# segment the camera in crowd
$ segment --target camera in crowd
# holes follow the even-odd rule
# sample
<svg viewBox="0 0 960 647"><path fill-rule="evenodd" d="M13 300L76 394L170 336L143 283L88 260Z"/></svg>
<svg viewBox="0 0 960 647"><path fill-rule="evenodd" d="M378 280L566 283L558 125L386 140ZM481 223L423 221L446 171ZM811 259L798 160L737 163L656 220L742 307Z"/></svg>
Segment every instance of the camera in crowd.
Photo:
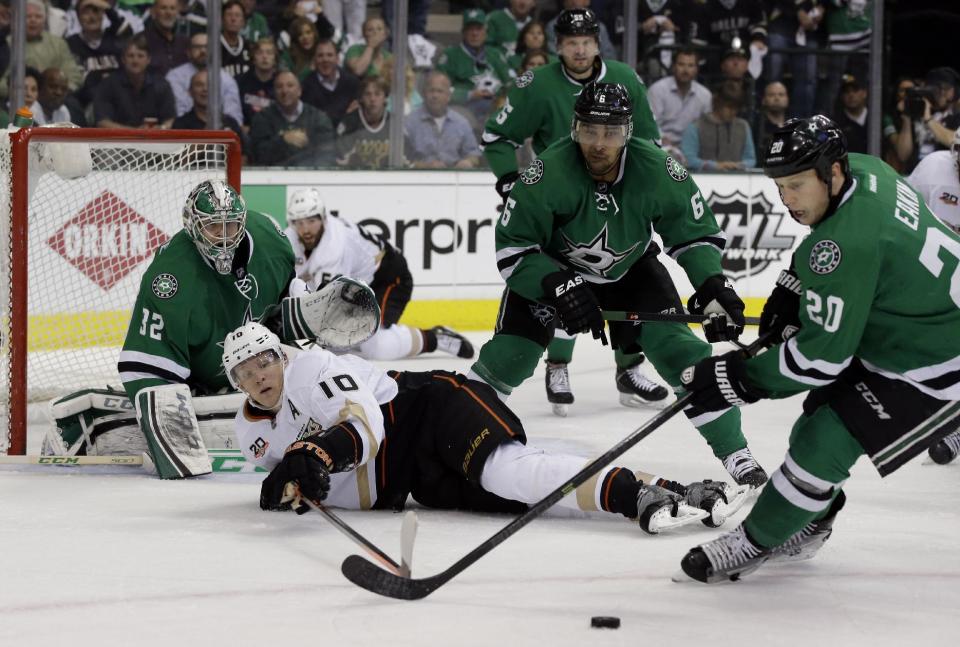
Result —
<svg viewBox="0 0 960 647"><path fill-rule="evenodd" d="M936 106L936 97L934 88L922 87L918 88L907 88L904 104L904 111L911 119L920 120L923 118L925 111L924 99L930 102L931 106Z"/></svg>

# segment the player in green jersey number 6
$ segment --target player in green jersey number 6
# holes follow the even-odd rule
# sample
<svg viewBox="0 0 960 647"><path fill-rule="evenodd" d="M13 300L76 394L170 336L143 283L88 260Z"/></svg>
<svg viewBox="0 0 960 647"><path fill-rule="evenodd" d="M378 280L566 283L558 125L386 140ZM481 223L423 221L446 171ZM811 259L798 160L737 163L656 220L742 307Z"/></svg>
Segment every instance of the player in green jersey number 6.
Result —
<svg viewBox="0 0 960 647"><path fill-rule="evenodd" d="M600 23L591 9L569 9L561 13L556 22L559 60L521 75L509 93L502 109L488 119L482 139L484 154L497 179L497 190L505 200L518 176L516 150L532 137L534 152L538 155L557 140L569 137L574 104L584 85L592 81L624 84L635 109L633 114L634 134L644 139L657 140L660 135L646 97L645 87L631 66L615 61L604 61L599 54ZM621 403L627 406L664 406L669 395L667 389L646 377L641 367L644 357L640 352L628 354L619 349L615 354L617 367L615 379ZM559 331L547 348L546 386L548 399L558 415L566 415L567 408L573 401L567 366L573 356L574 338Z"/></svg>
<svg viewBox="0 0 960 647"><path fill-rule="evenodd" d="M531 375L557 325L571 333L590 332L607 343L601 309L681 313L683 306L667 270L657 258L660 248L651 238L655 229L697 290L689 302L693 311L718 315L716 326L704 328L710 341L736 337L742 328L744 305L721 273L721 252L726 242L710 209L688 172L651 141L632 136L632 106L626 88L619 84L587 84L577 101L571 136L550 146L523 174L509 195L495 233L498 267L506 284L494 337L484 345L471 372L505 396ZM711 349L684 324L617 322L610 325L611 344L630 353L641 343L658 372L675 387L679 387L681 370L711 355ZM750 453L740 429L739 410L728 405L723 413L688 407L684 411L739 484L761 485L767 477Z"/></svg>
<svg viewBox="0 0 960 647"><path fill-rule="evenodd" d="M737 352L706 359L684 372L684 380L700 408L715 410L809 390L801 415L792 428L785 462L772 476L745 522L732 532L691 550L680 563L686 576L707 583L736 579L769 562L810 558L830 536L835 517L846 502L842 487L858 457L866 453L882 476L887 476L960 425L960 237L931 213L916 191L889 166L872 156L848 153L843 133L832 121L820 115L788 122L774 133L765 147L764 170L775 181L793 218L812 229L794 254L795 281L780 281L765 309L766 332L799 325L799 330L772 350L745 361Z"/></svg>

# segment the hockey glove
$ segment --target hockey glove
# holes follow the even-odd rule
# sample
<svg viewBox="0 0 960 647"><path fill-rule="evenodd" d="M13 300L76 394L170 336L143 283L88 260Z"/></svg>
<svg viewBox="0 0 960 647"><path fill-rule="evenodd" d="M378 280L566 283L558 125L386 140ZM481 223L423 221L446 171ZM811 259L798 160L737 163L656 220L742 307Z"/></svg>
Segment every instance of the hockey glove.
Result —
<svg viewBox="0 0 960 647"><path fill-rule="evenodd" d="M495 187L497 192L505 203L516 181L519 177L519 173L516 171L512 171L505 174L497 180Z"/></svg>
<svg viewBox="0 0 960 647"><path fill-rule="evenodd" d="M799 316L800 298L802 291L801 282L791 267L782 271L778 277L774 288L764 306L760 317L759 332L760 337L772 332L771 344L785 341L795 334L799 329L801 324Z"/></svg>
<svg viewBox="0 0 960 647"><path fill-rule="evenodd" d="M282 460L263 481L261 489L260 506L262 510L290 510L298 495L317 502L325 499L330 488L330 480L329 471L332 465L332 461L326 451L318 445L308 440L302 440L293 443L288 447ZM309 510L304 504L295 509L300 514ZM287 488L292 483L296 488Z"/></svg>
<svg viewBox="0 0 960 647"><path fill-rule="evenodd" d="M745 305L733 289L729 280L720 273L707 278L688 301L688 309L690 313L710 317L702 324L707 341L711 343L734 340L740 335L745 324L744 311Z"/></svg>
<svg viewBox="0 0 960 647"><path fill-rule="evenodd" d="M605 323L598 301L583 277L570 270L562 270L546 275L540 283L549 304L555 308L563 329L570 334L591 332L595 339L600 339L603 345L609 344L605 333Z"/></svg>
<svg viewBox="0 0 960 647"><path fill-rule="evenodd" d="M692 403L708 411L719 411L734 406L742 406L754 402L766 396L765 392L750 385L746 375L745 363L741 351L735 351L719 356L709 357L683 371L681 379L686 389L693 393Z"/></svg>

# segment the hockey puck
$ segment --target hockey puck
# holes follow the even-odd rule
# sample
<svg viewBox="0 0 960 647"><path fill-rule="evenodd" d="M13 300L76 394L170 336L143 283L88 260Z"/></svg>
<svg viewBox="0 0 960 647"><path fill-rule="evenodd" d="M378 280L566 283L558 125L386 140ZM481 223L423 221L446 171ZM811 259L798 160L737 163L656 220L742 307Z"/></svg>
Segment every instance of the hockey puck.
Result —
<svg viewBox="0 0 960 647"><path fill-rule="evenodd" d="M596 628L607 628L616 629L620 627L621 622L619 617L605 616L595 616L591 618L591 627Z"/></svg>

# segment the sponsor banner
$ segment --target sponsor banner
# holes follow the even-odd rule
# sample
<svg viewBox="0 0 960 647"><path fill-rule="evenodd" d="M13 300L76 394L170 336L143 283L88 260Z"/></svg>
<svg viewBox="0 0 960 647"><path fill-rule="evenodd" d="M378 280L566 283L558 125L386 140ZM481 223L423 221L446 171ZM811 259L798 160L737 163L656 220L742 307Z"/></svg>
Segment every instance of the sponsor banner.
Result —
<svg viewBox="0 0 960 647"><path fill-rule="evenodd" d="M414 300L498 300L503 287L494 258L494 223L499 214L500 199L494 188L494 178L489 172L421 172L399 171L357 172L333 171L250 171L244 173L244 191L274 198L258 205L284 223L286 194L299 188L315 186L321 193L328 209L381 235L403 251L415 280ZM724 270L743 297L763 298L769 293L780 270L788 264L792 253L807 229L793 221L781 203L774 182L759 174L703 174L693 176L729 242L723 258ZM671 260L662 256L683 297L694 292L681 268ZM286 186L286 193L266 191L266 187Z"/></svg>

